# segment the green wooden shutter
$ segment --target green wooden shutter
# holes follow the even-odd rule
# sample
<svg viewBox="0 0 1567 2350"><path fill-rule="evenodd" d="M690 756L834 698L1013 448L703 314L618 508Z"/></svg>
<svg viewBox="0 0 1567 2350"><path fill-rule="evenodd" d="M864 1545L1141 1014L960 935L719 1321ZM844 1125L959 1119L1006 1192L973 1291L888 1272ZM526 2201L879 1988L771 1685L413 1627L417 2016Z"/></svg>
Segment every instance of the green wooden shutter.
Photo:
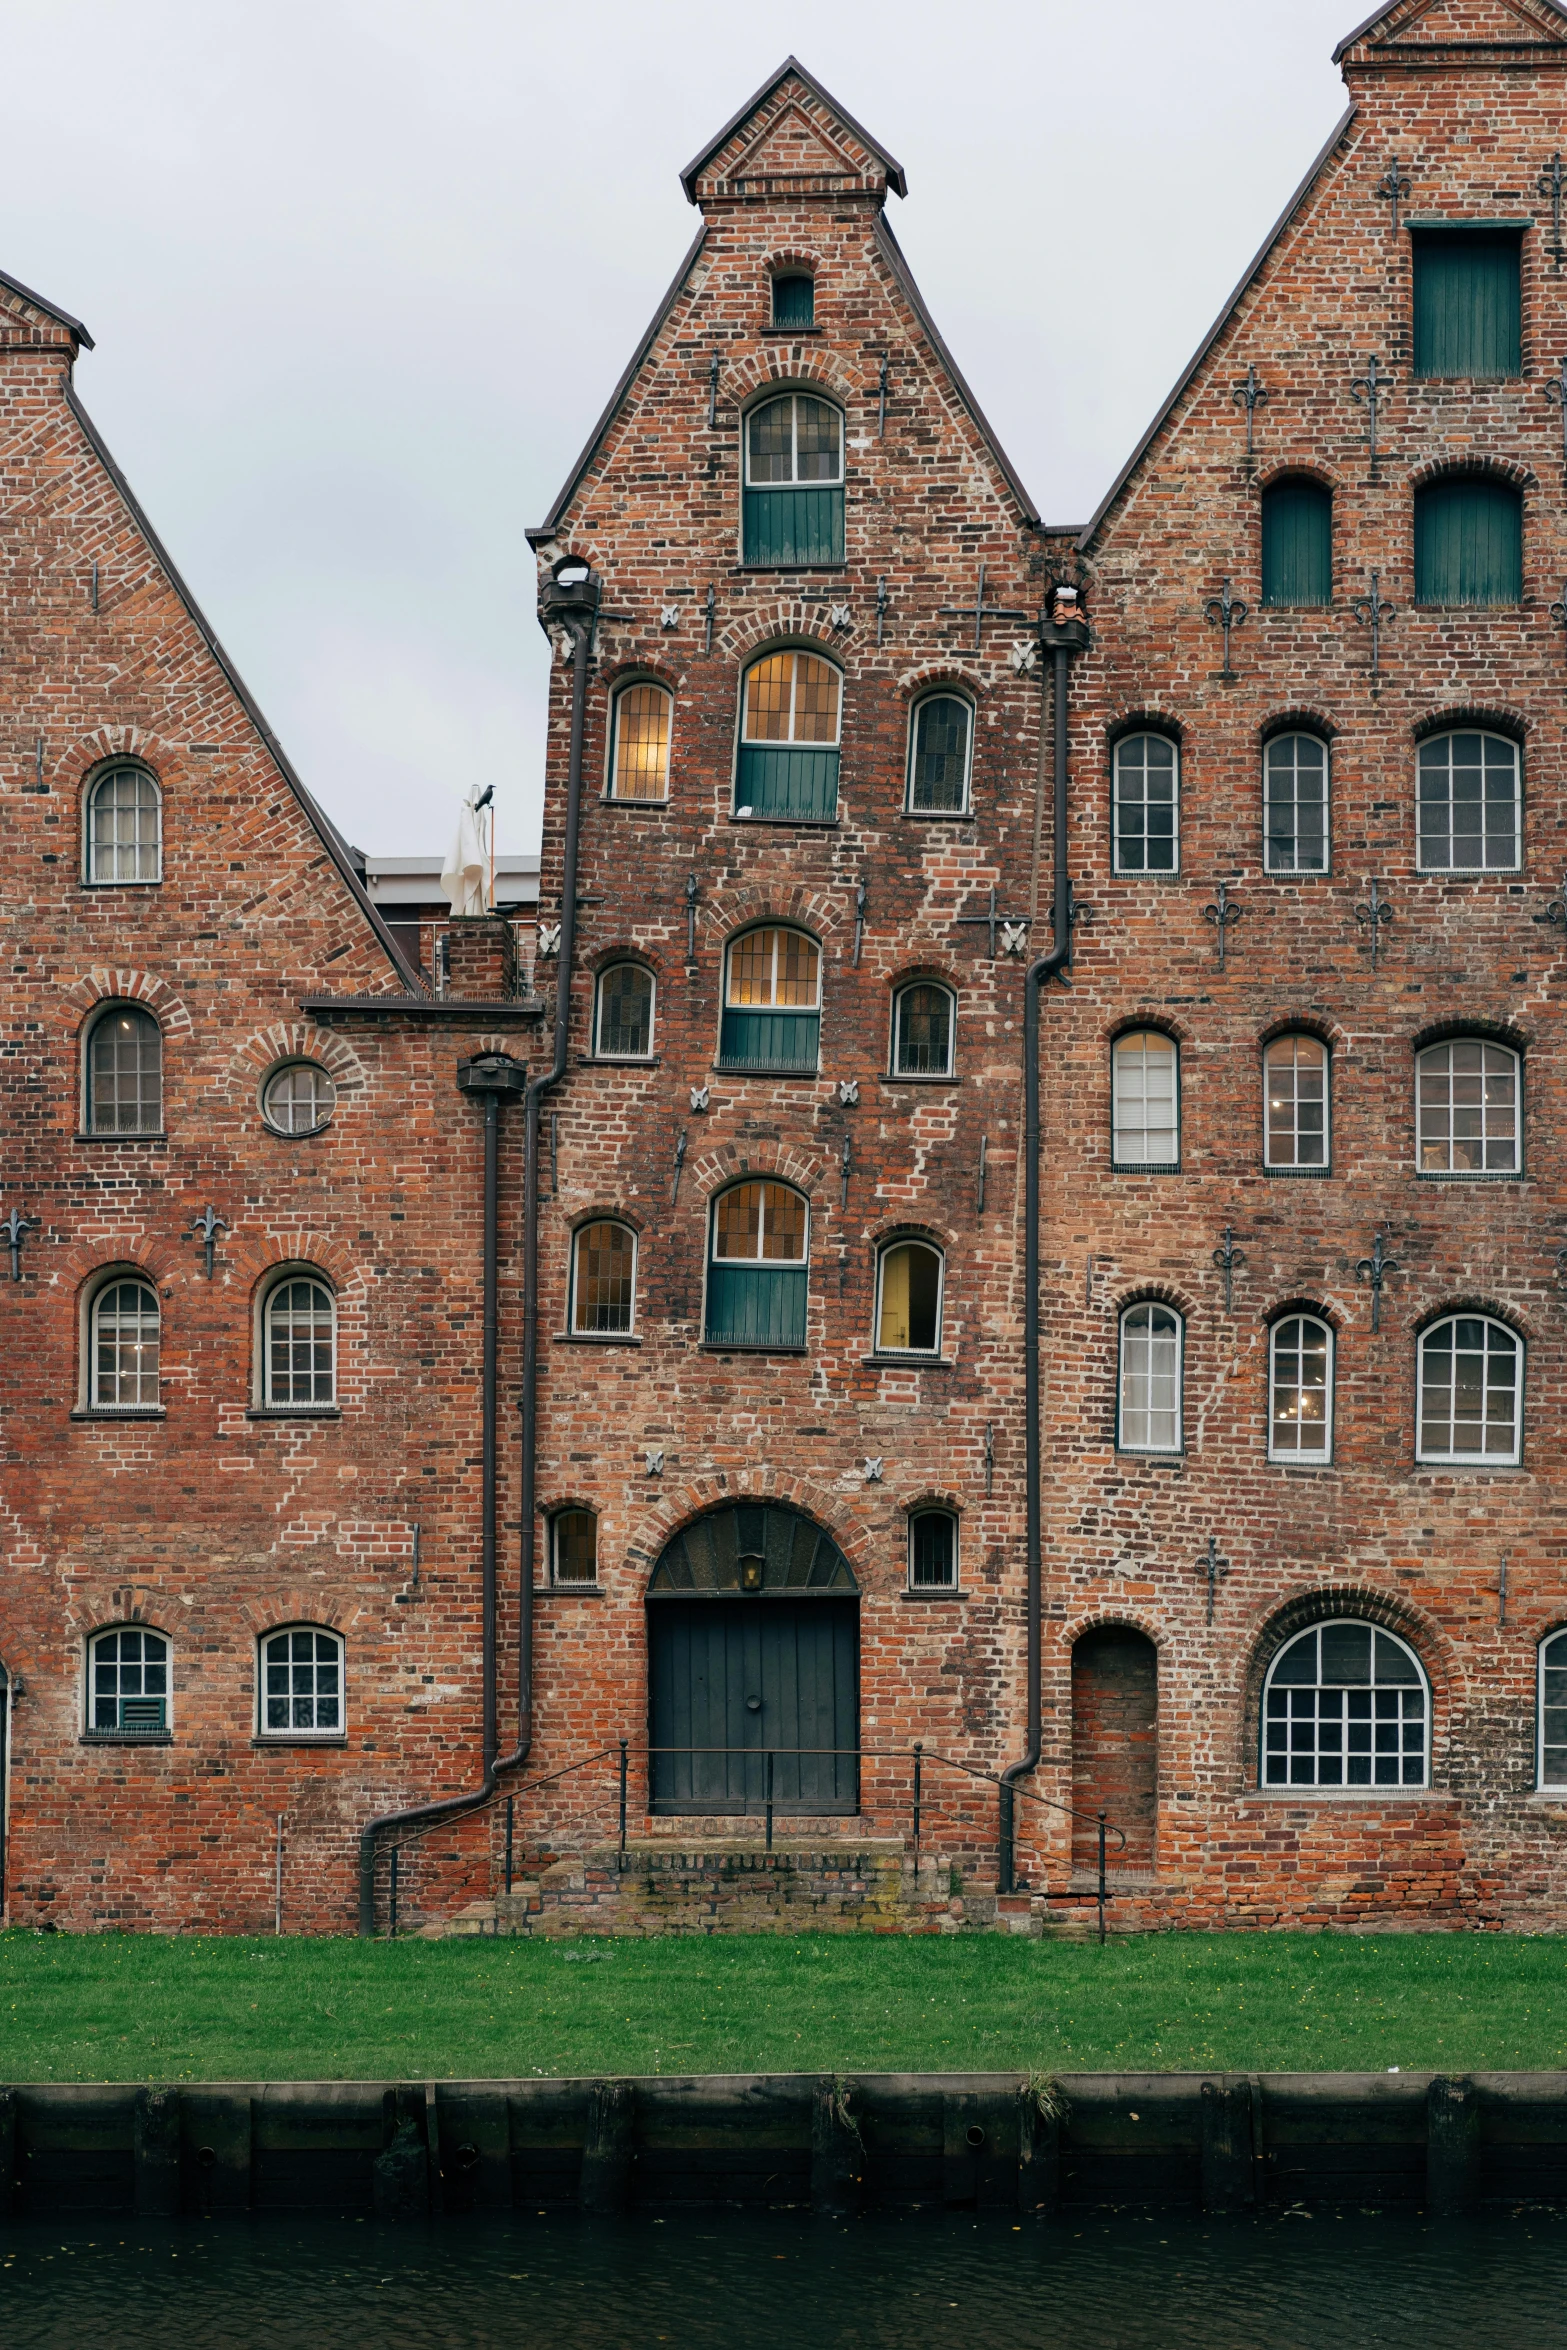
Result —
<svg viewBox="0 0 1567 2350"><path fill-rule="evenodd" d="M1318 483L1291 480L1267 491L1262 502L1262 603L1269 605L1298 606L1327 605L1332 597L1332 503L1330 493Z"/></svg>
<svg viewBox="0 0 1567 2350"><path fill-rule="evenodd" d="M809 327L814 324L814 281L810 276L801 274L779 275L773 279L773 323L778 326Z"/></svg>
<svg viewBox="0 0 1567 2350"><path fill-rule="evenodd" d="M706 1336L709 1343L747 1346L804 1347L806 1331L806 1268L802 1265L743 1264L712 1262L709 1267L706 1322Z"/></svg>
<svg viewBox="0 0 1567 2350"><path fill-rule="evenodd" d="M844 561L844 491L840 486L782 486L744 490L744 561L749 564L786 566L841 565Z"/></svg>
<svg viewBox="0 0 1567 2350"><path fill-rule="evenodd" d="M836 816L840 753L836 747L766 744L740 747L735 802L737 809L749 809L753 815L793 819L831 820Z"/></svg>
<svg viewBox="0 0 1567 2350"><path fill-rule="evenodd" d="M1461 231L1414 234L1414 374L1426 377L1517 377L1521 372L1520 246L1517 235Z"/></svg>
<svg viewBox="0 0 1567 2350"><path fill-rule="evenodd" d="M729 1007L722 1014L719 1061L723 1068L766 1070L797 1074L815 1074L818 1066L820 1011L782 1011Z"/></svg>
<svg viewBox="0 0 1567 2350"><path fill-rule="evenodd" d="M1492 479L1461 477L1439 481L1417 495L1415 510L1415 559L1416 601L1421 604L1487 606L1518 604L1522 599L1521 500L1509 485Z"/></svg>

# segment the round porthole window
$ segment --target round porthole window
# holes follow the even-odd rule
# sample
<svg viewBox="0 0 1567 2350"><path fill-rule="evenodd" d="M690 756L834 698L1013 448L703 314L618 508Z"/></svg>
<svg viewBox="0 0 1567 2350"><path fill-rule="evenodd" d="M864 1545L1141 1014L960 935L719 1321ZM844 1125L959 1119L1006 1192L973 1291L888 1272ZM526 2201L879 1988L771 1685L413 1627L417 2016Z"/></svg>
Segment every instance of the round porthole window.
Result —
<svg viewBox="0 0 1567 2350"><path fill-rule="evenodd" d="M336 1103L336 1089L328 1073L316 1064L297 1061L274 1071L263 1088L262 1105L264 1119L274 1131L288 1135L311 1134L327 1124Z"/></svg>

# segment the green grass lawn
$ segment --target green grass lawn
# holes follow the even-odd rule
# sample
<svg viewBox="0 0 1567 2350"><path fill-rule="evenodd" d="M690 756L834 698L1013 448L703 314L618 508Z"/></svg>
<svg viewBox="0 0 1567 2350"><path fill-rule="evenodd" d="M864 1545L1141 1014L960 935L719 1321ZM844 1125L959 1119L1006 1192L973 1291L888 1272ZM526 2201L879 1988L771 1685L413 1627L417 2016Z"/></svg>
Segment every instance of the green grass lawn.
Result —
<svg viewBox="0 0 1567 2350"><path fill-rule="evenodd" d="M364 1943L353 1940L52 1936L0 1934L0 2080L263 2079L895 2070L1538 2068L1567 2066L1567 1939L1505 1936L1156 1935L1096 1946L975 1938L756 1937L631 1943L494 1941Z"/></svg>

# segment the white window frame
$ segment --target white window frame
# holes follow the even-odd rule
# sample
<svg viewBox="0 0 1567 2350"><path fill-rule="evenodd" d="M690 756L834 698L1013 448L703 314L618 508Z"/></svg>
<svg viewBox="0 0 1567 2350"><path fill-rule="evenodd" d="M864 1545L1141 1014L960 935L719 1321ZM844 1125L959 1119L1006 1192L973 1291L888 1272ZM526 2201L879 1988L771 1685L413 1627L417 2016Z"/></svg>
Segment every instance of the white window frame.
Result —
<svg viewBox="0 0 1567 2350"><path fill-rule="evenodd" d="M1414 1163L1417 1174L1427 1181L1512 1181L1523 1177L1523 1056L1517 1049L1493 1037L1477 1034L1458 1034L1438 1039L1415 1054L1414 1119ZM1448 1165L1434 1170L1423 1166L1424 1137L1422 1131L1422 1075L1429 1057L1468 1043L1504 1055L1512 1062L1514 1099L1513 1120L1513 1165L1505 1169L1466 1169L1453 1166L1454 1140L1450 1074L1446 1137Z"/></svg>
<svg viewBox="0 0 1567 2350"><path fill-rule="evenodd" d="M743 749L796 749L810 751L841 751L846 675L840 663L815 644L784 643L770 646L747 663L741 678L739 721L739 746ZM754 673L769 662L786 657L796 662L802 658L816 660L835 675L838 681L834 737L829 740L797 736L794 731L797 717L799 677L797 667L790 672L789 734L777 737L751 736L745 731L748 720L750 679Z"/></svg>
<svg viewBox="0 0 1567 2350"><path fill-rule="evenodd" d="M87 1302L84 1336L84 1376L80 1390L85 1408L93 1413L161 1415L161 1359L162 1309L156 1281L142 1269L134 1266L109 1270L95 1283ZM156 1321L158 1368L154 1376L155 1393L151 1402L124 1403L117 1400L104 1400L100 1394L98 1350L101 1312L108 1295L122 1286L135 1286L152 1296Z"/></svg>
<svg viewBox="0 0 1567 2350"><path fill-rule="evenodd" d="M961 821L972 815L972 780L977 722L976 707L970 696L949 685L934 687L920 695L910 707L904 813L924 821ZM935 702L944 700L960 704L968 714L962 791L959 805L949 808L933 808L916 806L914 796L919 723L922 712Z"/></svg>
<svg viewBox="0 0 1567 2350"><path fill-rule="evenodd" d="M847 415L838 401L814 386L782 387L753 402L745 411L743 429L744 486L751 490L822 489L845 487L847 443ZM798 401L804 397L836 412L839 425L839 473L832 479L818 477L802 482L798 474ZM751 476L751 423L758 413L787 399L790 404L790 443L791 475L786 481L754 481ZM806 274L792 271L783 274Z"/></svg>
<svg viewBox="0 0 1567 2350"><path fill-rule="evenodd" d="M173 1734L173 1683L174 1645L171 1635L154 1626L122 1621L100 1625L84 1642L83 1735L107 1740L130 1739L165 1740ZM116 1690L116 1723L111 1727L96 1726L96 1661L100 1643L110 1637L132 1632L163 1642L166 1687L162 1697L163 1719L161 1729L140 1731L123 1727L120 1710L126 1700L123 1692Z"/></svg>
<svg viewBox="0 0 1567 2350"><path fill-rule="evenodd" d="M633 1066L645 1066L653 1060L658 988L656 974L635 955L623 955L602 968L595 976L593 1007L593 1050L595 1059ZM628 969L640 972L647 982L650 990L647 1049L640 1054L609 1050L603 1041L604 984L616 974Z"/></svg>
<svg viewBox="0 0 1567 2350"><path fill-rule="evenodd" d="M656 808L668 805L673 756L675 694L661 679L649 676L630 676L619 682L613 695L609 733L607 772L604 797L611 804L636 808ZM663 697L667 706L665 749L661 789L656 796L639 799L619 792L619 756L622 705L628 695L639 691L655 691Z"/></svg>
<svg viewBox="0 0 1567 2350"><path fill-rule="evenodd" d="M256 1394L259 1408L265 1412L305 1415L341 1412L340 1308L335 1286L320 1269L307 1263L279 1269L269 1280L258 1301ZM304 1402L275 1398L272 1391L271 1332L275 1301L292 1282L311 1282L324 1291L331 1305L331 1354L332 1398Z"/></svg>
<svg viewBox="0 0 1567 2350"><path fill-rule="evenodd" d="M780 921L766 921L751 924L729 941L725 954L723 1010L766 1011L821 1015L824 959L821 944L813 935L796 924ZM748 1004L736 1001L731 994L734 955L747 939L767 930L774 933L774 943L771 954L770 983L772 992L766 1003ZM784 935L798 936L809 944L815 956L816 996L810 1004L782 1004L777 999L779 953L777 939Z"/></svg>
<svg viewBox="0 0 1567 2350"><path fill-rule="evenodd" d="M1449 726L1423 738L1416 748L1415 834L1417 869L1422 873L1449 875L1459 878L1491 872L1516 872L1522 869L1523 769L1522 747L1515 738L1492 726ZM1504 742L1511 753L1513 778L1513 855L1507 863L1486 861L1476 864L1433 863L1427 861L1421 785L1423 756L1438 744L1449 744L1461 734L1478 735L1482 741ZM1447 843L1451 853L1453 837L1451 780L1453 759L1448 751ZM1487 836L1482 826L1482 846ZM1482 796L1482 811L1487 804Z"/></svg>
<svg viewBox="0 0 1567 2350"><path fill-rule="evenodd" d="M1278 1316L1270 1326L1268 1337L1268 1458L1283 1465L1317 1467L1331 1465L1334 1450L1335 1332L1325 1316L1302 1309L1293 1309ZM1282 1447L1275 1439L1276 1417L1275 1409L1278 1386L1277 1354L1280 1331L1295 1323L1308 1323L1321 1331L1326 1339L1325 1402L1321 1447L1310 1450Z"/></svg>
<svg viewBox="0 0 1567 2350"><path fill-rule="evenodd" d="M904 1232L887 1236L878 1244L871 1352L880 1358L912 1362L941 1360L944 1324L946 1258L944 1248L924 1234ZM920 1248L936 1257L938 1273L935 1342L930 1348L885 1348L881 1343L884 1274L888 1260L894 1252L903 1248Z"/></svg>
<svg viewBox="0 0 1567 2350"><path fill-rule="evenodd" d="M941 1503L922 1503L910 1509L907 1518L907 1589L922 1594L953 1594L961 1589L961 1520L958 1512ZM949 1581L937 1583L915 1581L915 1528L920 1521L932 1517L944 1519L952 1529L952 1572Z"/></svg>
<svg viewBox="0 0 1567 2350"><path fill-rule="evenodd" d="M1182 1147L1182 1059L1179 1041L1163 1030L1155 1028L1133 1028L1113 1037L1110 1048L1111 1165L1113 1171L1171 1173L1180 1171ZM1120 1101L1118 1078L1120 1052L1135 1040L1150 1036L1157 1037L1168 1047L1173 1060L1173 1079L1174 1155L1167 1160L1134 1160L1120 1158L1117 1139L1121 1128L1118 1112ZM1142 1131L1148 1131L1145 1118Z"/></svg>
<svg viewBox="0 0 1567 2350"><path fill-rule="evenodd" d="M85 1136L125 1141L161 1138L167 1131L167 1073L164 1030L154 1010L134 998L112 998L99 1003L81 1034L81 1133ZM158 1100L158 1125L131 1128L96 1124L94 1114L93 1052L96 1036L106 1021L129 1013L150 1024L157 1038Z"/></svg>
<svg viewBox="0 0 1567 2350"><path fill-rule="evenodd" d="M898 1081L919 1083L951 1078L955 1073L956 1051L957 1007L956 991L946 982L935 978L916 977L903 982L893 991L889 1065L889 1074ZM942 1070L906 1071L899 1066L900 1012L905 999L918 988L927 988L945 995L949 1007L947 1063Z"/></svg>
<svg viewBox="0 0 1567 2350"><path fill-rule="evenodd" d="M1558 1641L1563 1644L1562 1664L1548 1669L1567 1671L1567 1627L1559 1626L1541 1638L1537 1645L1536 1738L1536 1788L1538 1792L1567 1796L1567 1775L1554 1781L1546 1776L1546 1696L1545 1677L1548 1667L1547 1653Z"/></svg>
<svg viewBox="0 0 1567 2350"><path fill-rule="evenodd" d="M1325 878L1332 872L1331 816L1332 812L1332 753L1330 739L1306 726L1283 726L1265 740L1262 755L1263 859L1265 872L1286 877ZM1272 752L1279 744L1312 741L1321 750L1323 789L1322 816L1323 862L1319 865L1274 863L1270 813L1272 805L1270 786ZM1292 774L1295 782L1296 840L1298 849L1299 763L1297 754L1292 757Z"/></svg>
<svg viewBox="0 0 1567 2350"><path fill-rule="evenodd" d="M744 1265L773 1265L809 1268L812 1231L811 1202L803 1190L779 1176L761 1173L746 1175L726 1184L712 1198L709 1223L708 1262L717 1264ZM759 1247L758 1254L747 1257L720 1257L717 1252L718 1209L725 1198L752 1183L763 1189L776 1188L799 1200L804 1210L803 1249L798 1258L768 1258ZM758 1226L758 1243L765 1243L767 1229L765 1205Z"/></svg>
<svg viewBox="0 0 1567 2350"><path fill-rule="evenodd" d="M1155 726L1133 727L1117 739L1113 747L1111 776L1113 871L1134 879L1164 880L1179 876L1181 869L1182 746L1177 737ZM1172 754L1173 776L1173 862L1168 867L1128 866L1123 862L1121 815L1121 769L1123 754L1131 744L1151 739L1166 743Z"/></svg>
<svg viewBox="0 0 1567 2350"><path fill-rule="evenodd" d="M1151 1458L1175 1458L1184 1454L1184 1315L1161 1299L1135 1299L1118 1317L1118 1345L1116 1375L1115 1421L1116 1451ZM1175 1324L1175 1405L1176 1441L1171 1445L1134 1443L1125 1436L1127 1360L1126 1353L1127 1326L1132 1316L1151 1312L1167 1314Z"/></svg>
<svg viewBox="0 0 1567 2350"><path fill-rule="evenodd" d="M338 1091L336 1079L325 1064L309 1055L294 1055L274 1065L266 1072L260 1091L260 1106L262 1119L269 1132L289 1141L307 1139L324 1131L331 1123L337 1109ZM278 1081L298 1069L308 1069L325 1079L333 1098L324 1113L309 1127L285 1126L275 1121L268 1108L272 1089Z"/></svg>
<svg viewBox="0 0 1567 2350"><path fill-rule="evenodd" d="M334 1627L306 1620L273 1626L258 1636L256 1675L257 1702L256 1737L267 1744L330 1743L343 1741L347 1734L346 1640ZM269 1728L266 1718L268 1699L267 1681L269 1644L275 1639L290 1638L297 1633L309 1633L314 1640L324 1638L336 1644L339 1722L336 1728L286 1726ZM319 1694L312 1694L312 1706L319 1702ZM316 1659L311 1661L312 1675L317 1669ZM292 1688L288 1696L292 1707Z"/></svg>
<svg viewBox="0 0 1567 2350"><path fill-rule="evenodd" d="M1325 1177L1332 1171L1332 1051L1326 1043L1307 1029L1290 1029L1269 1038L1261 1055L1263 1134L1263 1166L1268 1172L1290 1176ZM1279 1047L1308 1042L1322 1055L1323 1085L1323 1158L1317 1165L1304 1165L1298 1160L1275 1160L1272 1155L1273 1129L1270 1114L1270 1058ZM1292 1082L1292 1106L1297 1114L1291 1130L1299 1147L1299 1092Z"/></svg>
<svg viewBox="0 0 1567 2350"><path fill-rule="evenodd" d="M1459 1312L1443 1314L1423 1327L1417 1335L1417 1375L1415 1433L1415 1458L1419 1464L1446 1467L1504 1468L1521 1464L1527 1348L1523 1335L1493 1314ZM1438 1332L1462 1321L1478 1321L1488 1330L1501 1331L1513 1345L1516 1374L1513 1392L1513 1424L1511 1449L1507 1452L1427 1452L1424 1439L1427 1344ZM1486 1425L1483 1407L1490 1390L1488 1384L1482 1388L1482 1426ZM1484 1349L1487 1362L1491 1349Z"/></svg>
<svg viewBox="0 0 1567 2350"><path fill-rule="evenodd" d="M1259 1710L1258 1792L1288 1799L1377 1801L1429 1793L1431 1785L1432 1697L1430 1682L1418 1655L1408 1641L1381 1624L1360 1617L1335 1615L1323 1617L1282 1641L1266 1668ZM1403 1749L1399 1749L1400 1777L1395 1781L1321 1783L1315 1775L1310 1781L1268 1777L1268 1705L1278 1667L1299 1639L1337 1625L1352 1625L1389 1640L1406 1654L1414 1666L1422 1705L1421 1777L1411 1782L1402 1777ZM1318 1690L1342 1685L1318 1682L1284 1685ZM1409 1682L1380 1684L1373 1682L1364 1686L1409 1689ZM1321 1739L1312 1749L1314 1767L1321 1768Z"/></svg>
<svg viewBox="0 0 1567 2350"><path fill-rule="evenodd" d="M146 888L158 886L163 880L163 834L162 823L164 797L161 785L150 769L133 760L119 760L103 770L90 784L83 798L82 878L84 886L95 888ZM96 869L96 850L94 838L94 812L101 793L119 778L127 775L134 776L151 786L155 816L155 870L152 874L124 877L100 874Z"/></svg>
<svg viewBox="0 0 1567 2350"><path fill-rule="evenodd" d="M637 1334L640 1237L635 1228L624 1217L606 1214L587 1217L572 1229L569 1271L569 1295L570 1315L568 1327L572 1336L603 1343L622 1341ZM580 1323L579 1251L586 1232L606 1223L627 1236L631 1244L631 1284L630 1317L625 1331L587 1329Z"/></svg>

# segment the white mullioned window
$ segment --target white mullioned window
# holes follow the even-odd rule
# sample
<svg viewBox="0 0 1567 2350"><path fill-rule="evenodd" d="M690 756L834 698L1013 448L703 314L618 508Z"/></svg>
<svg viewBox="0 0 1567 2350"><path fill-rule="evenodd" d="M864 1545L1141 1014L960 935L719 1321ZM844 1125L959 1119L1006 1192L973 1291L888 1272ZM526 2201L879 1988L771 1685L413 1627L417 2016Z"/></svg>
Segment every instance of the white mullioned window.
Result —
<svg viewBox="0 0 1567 2350"><path fill-rule="evenodd" d="M99 1013L87 1035L86 1070L86 1130L93 1134L151 1135L161 1133L163 1122L162 1036L157 1020L138 1006L114 1003Z"/></svg>
<svg viewBox="0 0 1567 2350"><path fill-rule="evenodd" d="M1329 755L1326 743L1318 736L1299 731L1273 736L1266 745L1264 758L1266 803L1265 837L1266 867L1269 872L1315 874L1329 870L1328 826Z"/></svg>
<svg viewBox="0 0 1567 2350"><path fill-rule="evenodd" d="M1138 733L1122 737L1115 746L1113 781L1113 837L1115 870L1120 873L1176 873L1179 869L1179 749L1170 737L1155 733Z"/></svg>
<svg viewBox="0 0 1567 2350"><path fill-rule="evenodd" d="M262 1095L263 1120L277 1133L292 1136L315 1134L329 1122L336 1103L336 1087L325 1069L313 1062L299 1061L283 1065L268 1077Z"/></svg>
<svg viewBox="0 0 1567 2350"><path fill-rule="evenodd" d="M1518 745L1507 736L1465 728L1422 742L1418 754L1418 862L1425 871L1516 870L1520 863L1521 765Z"/></svg>
<svg viewBox="0 0 1567 2350"><path fill-rule="evenodd" d="M1420 1461L1489 1466L1516 1464L1520 1458L1523 1390L1523 1341L1502 1323L1481 1315L1453 1315L1436 1323L1421 1334L1418 1353L1417 1457Z"/></svg>
<svg viewBox="0 0 1567 2350"><path fill-rule="evenodd" d="M600 1059L646 1060L652 1055L655 984L653 974L643 965L627 962L610 966L599 974L596 993L596 1052Z"/></svg>
<svg viewBox="0 0 1567 2350"><path fill-rule="evenodd" d="M915 814L961 815L967 808L973 720L972 706L959 695L946 692L925 696L911 713L907 809Z"/></svg>
<svg viewBox="0 0 1567 2350"><path fill-rule="evenodd" d="M946 1076L952 1075L955 1028L955 1000L950 989L935 982L920 982L899 990L894 1002L894 1032L893 1071L896 1075Z"/></svg>
<svg viewBox="0 0 1567 2350"><path fill-rule="evenodd" d="M1398 1637L1366 1622L1348 1619L1317 1624L1285 1644L1269 1666L1263 1700L1261 1784L1266 1788L1366 1791L1425 1787L1428 1778L1429 1698L1425 1677L1413 1650Z"/></svg>
<svg viewBox="0 0 1567 2350"><path fill-rule="evenodd" d="M1515 1173L1521 1169L1521 1057L1510 1048L1481 1039L1458 1038L1424 1048L1417 1060L1418 1165L1422 1174L1456 1176Z"/></svg>
<svg viewBox="0 0 1567 2350"><path fill-rule="evenodd" d="M746 429L746 479L754 487L798 484L829 485L843 482L843 419L836 406L808 394L800 393L778 397L751 411Z"/></svg>
<svg viewBox="0 0 1567 2350"><path fill-rule="evenodd" d="M1567 1793L1567 1631L1559 1632L1542 1641L1539 1648L1537 1786L1554 1792Z"/></svg>
<svg viewBox="0 0 1567 2350"><path fill-rule="evenodd" d="M1130 1307L1121 1316L1117 1440L1120 1450L1152 1452L1179 1452L1183 1445L1182 1381L1183 1377L1183 1324L1180 1316L1162 1304L1147 1302Z"/></svg>
<svg viewBox="0 0 1567 2350"><path fill-rule="evenodd" d="M265 1297L262 1314L262 1402L265 1407L292 1409L333 1406L336 1402L336 1315L334 1294L321 1277L299 1272L277 1281Z"/></svg>
<svg viewBox="0 0 1567 2350"><path fill-rule="evenodd" d="M645 681L628 684L614 697L610 796L619 802L661 802L667 797L673 697L666 687Z"/></svg>
<svg viewBox="0 0 1567 2350"><path fill-rule="evenodd" d="M1115 1167L1165 1169L1177 1168L1180 1158L1178 1049L1173 1039L1156 1030L1130 1032L1117 1039L1112 1049L1112 1160Z"/></svg>
<svg viewBox="0 0 1567 2350"><path fill-rule="evenodd" d="M1329 1103L1329 1059L1327 1048L1315 1037L1293 1032L1270 1042L1264 1054L1265 1166L1270 1169L1326 1171L1330 1163Z"/></svg>
<svg viewBox="0 0 1567 2350"><path fill-rule="evenodd" d="M342 1736L345 1726L344 1644L339 1634L316 1626L298 1626L266 1635L261 1642L261 1697L259 1731L262 1737L314 1738Z"/></svg>
<svg viewBox="0 0 1567 2350"><path fill-rule="evenodd" d="M114 1626L95 1635L89 1644L87 1729L100 1735L160 1737L170 1728L171 1654L169 1639L160 1633L135 1626Z"/></svg>
<svg viewBox="0 0 1567 2350"><path fill-rule="evenodd" d="M575 1237L572 1262L571 1327L574 1334L592 1336L629 1335L633 1330L637 1242L633 1229L614 1219L598 1219L580 1228Z"/></svg>
<svg viewBox="0 0 1567 2350"><path fill-rule="evenodd" d="M127 1276L108 1280L94 1295L90 1309L87 1396L89 1407L97 1409L155 1409L159 1402L160 1310L155 1287L144 1278Z"/></svg>
<svg viewBox="0 0 1567 2350"><path fill-rule="evenodd" d="M85 875L90 884L156 883L161 880L161 795L156 781L144 768L128 766L111 769L92 785L86 802Z"/></svg>
<svg viewBox="0 0 1567 2350"><path fill-rule="evenodd" d="M1277 1461L1322 1464L1331 1459L1333 1406L1333 1334L1328 1324L1314 1315L1290 1315L1275 1323L1270 1332L1269 1456Z"/></svg>

